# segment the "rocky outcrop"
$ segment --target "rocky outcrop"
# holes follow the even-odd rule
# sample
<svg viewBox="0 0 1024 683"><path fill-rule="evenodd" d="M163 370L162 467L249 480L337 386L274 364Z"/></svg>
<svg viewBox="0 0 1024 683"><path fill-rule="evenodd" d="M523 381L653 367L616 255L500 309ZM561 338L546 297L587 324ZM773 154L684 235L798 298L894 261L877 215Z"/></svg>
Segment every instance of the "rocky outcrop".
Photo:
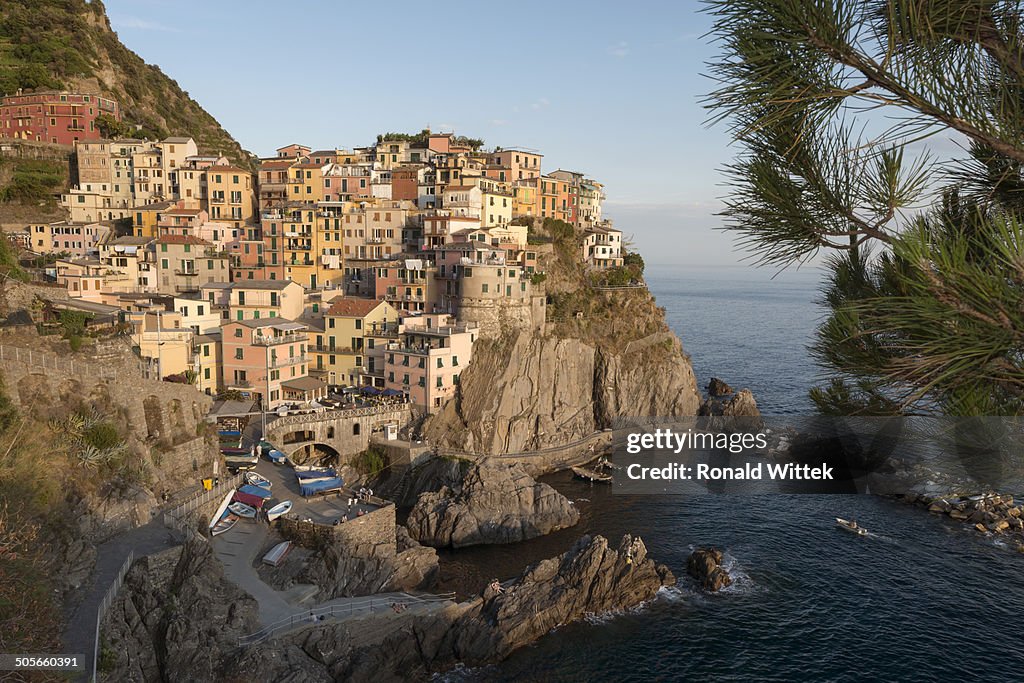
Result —
<svg viewBox="0 0 1024 683"><path fill-rule="evenodd" d="M436 547L460 547L478 544L519 542L575 525L579 520L579 512L568 499L546 484L537 482L527 474L521 465L503 463L496 459L485 459L469 467L460 484L453 488L444 485L439 491L422 493L406 520L410 535L419 542Z"/></svg>
<svg viewBox="0 0 1024 683"><path fill-rule="evenodd" d="M700 401L692 369L678 340L669 332L656 333L626 344L624 349L616 350L575 338L563 338L519 332L498 340L481 340L474 349L474 360L461 376L458 397L425 424L425 434L430 441L446 447L493 454L514 453L560 445L587 437L597 430L610 427L614 419L621 416L676 416L696 414Z"/></svg>
<svg viewBox="0 0 1024 683"><path fill-rule="evenodd" d="M699 408L698 415L704 417L760 417L761 414L751 390L745 388L733 393L732 387L714 377L707 387L708 396Z"/></svg>
<svg viewBox="0 0 1024 683"><path fill-rule="evenodd" d="M431 673L447 670L458 664L479 666L497 662L562 625L576 621L589 614L622 611L652 599L662 587L676 582L670 570L648 557L642 540L626 535L615 550L603 536L584 536L564 555L535 564L500 592L486 589L483 596L433 614L381 617L392 620L375 631L373 622L333 625L292 636L282 642L250 649L235 658L235 669L227 674L245 678L246 672L259 671L266 680L346 680L403 681L428 677Z"/></svg>
<svg viewBox="0 0 1024 683"><path fill-rule="evenodd" d="M689 557L687 563L687 572L706 591L715 592L732 584L732 579L722 565L723 561L723 552L716 548L697 548Z"/></svg>
<svg viewBox="0 0 1024 683"><path fill-rule="evenodd" d="M334 545L328 546L310 560L298 578L298 582L316 584L320 589L319 596L326 599L395 591L422 590L429 588L434 581L438 570L438 559L436 550L421 545L411 538L404 527L397 526L395 544Z"/></svg>
<svg viewBox="0 0 1024 683"><path fill-rule="evenodd" d="M129 571L119 595L108 611L103 624L103 645L100 653L99 666L105 680L158 682L167 680L214 681L223 680L221 671L224 661L237 646L237 638L258 629L258 608L254 599L227 580L209 544L201 540L194 540L183 546L137 560Z"/></svg>
<svg viewBox="0 0 1024 683"><path fill-rule="evenodd" d="M1024 552L1024 505L1015 505L1013 497L1009 495L992 493L967 496L934 497L916 493L908 493L901 497L904 502L927 507L929 512L947 516L951 519L969 524L979 533L1008 537L1016 549Z"/></svg>
<svg viewBox="0 0 1024 683"><path fill-rule="evenodd" d="M725 382L718 378L712 377L707 388L707 393L709 397L719 397L733 394L734 390Z"/></svg>

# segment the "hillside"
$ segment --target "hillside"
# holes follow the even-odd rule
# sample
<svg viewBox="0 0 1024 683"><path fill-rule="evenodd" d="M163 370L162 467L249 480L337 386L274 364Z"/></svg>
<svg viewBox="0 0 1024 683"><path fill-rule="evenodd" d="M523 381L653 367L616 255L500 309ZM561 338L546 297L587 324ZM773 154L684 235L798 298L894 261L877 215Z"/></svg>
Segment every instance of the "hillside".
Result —
<svg viewBox="0 0 1024 683"><path fill-rule="evenodd" d="M5 0L0 5L0 92L9 94L18 90L58 88L99 92L120 101L125 122L131 125L132 135L153 139L176 135L190 135L196 139L201 152L220 152L238 163L249 165L249 156L222 126L158 67L146 64L140 57L123 45L111 28L103 3L98 0Z"/></svg>

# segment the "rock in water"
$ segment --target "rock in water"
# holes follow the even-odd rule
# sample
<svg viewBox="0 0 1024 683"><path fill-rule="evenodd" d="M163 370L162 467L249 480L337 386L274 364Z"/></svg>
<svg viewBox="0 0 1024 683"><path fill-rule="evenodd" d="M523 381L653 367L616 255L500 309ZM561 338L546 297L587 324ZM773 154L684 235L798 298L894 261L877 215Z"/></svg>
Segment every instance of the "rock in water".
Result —
<svg viewBox="0 0 1024 683"><path fill-rule="evenodd" d="M412 538L423 544L436 547L460 547L478 544L519 542L575 525L579 520L579 512L570 501L547 484L537 482L527 474L521 465L503 463L496 459L484 459L470 467L459 485L421 494L406 523Z"/></svg>
<svg viewBox="0 0 1024 683"><path fill-rule="evenodd" d="M760 417L760 412L752 392L748 389L743 389L733 394L711 394L701 405L698 412L698 416L713 417ZM728 385L721 384L728 389ZM713 387L709 384L709 391Z"/></svg>
<svg viewBox="0 0 1024 683"><path fill-rule="evenodd" d="M259 671L265 680L293 680L398 681L423 679L457 665L480 666L501 661L517 649L534 642L558 626L574 622L589 614L624 611L653 598L662 587L676 583L671 571L649 558L642 540L625 535L616 550L601 536L583 536L563 555L534 564L502 592L489 591L487 596L464 602L432 614L407 614L386 630L361 628L356 624L332 624L286 638L279 642L255 646L235 655L235 669L226 673L243 677L245 672Z"/></svg>
<svg viewBox="0 0 1024 683"><path fill-rule="evenodd" d="M722 551L716 548L699 548L690 555L687 564L687 572L707 591L715 592L730 585L733 581L726 570L722 567L723 557Z"/></svg>
<svg viewBox="0 0 1024 683"><path fill-rule="evenodd" d="M707 392L710 397L717 397L734 394L734 390L725 382L718 378L712 377L707 387Z"/></svg>

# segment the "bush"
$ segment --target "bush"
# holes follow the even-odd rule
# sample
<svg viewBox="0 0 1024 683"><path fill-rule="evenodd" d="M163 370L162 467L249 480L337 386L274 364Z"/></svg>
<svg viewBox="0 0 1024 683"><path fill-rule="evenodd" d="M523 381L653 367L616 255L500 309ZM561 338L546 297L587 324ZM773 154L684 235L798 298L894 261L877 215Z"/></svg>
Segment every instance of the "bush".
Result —
<svg viewBox="0 0 1024 683"><path fill-rule="evenodd" d="M385 454L380 450L374 447L370 447L356 456L351 462L351 466L362 474L367 475L374 476L380 473L388 466Z"/></svg>
<svg viewBox="0 0 1024 683"><path fill-rule="evenodd" d="M547 275L544 273L536 272L532 274L530 279L532 284L535 286L539 285L547 279Z"/></svg>
<svg viewBox="0 0 1024 683"><path fill-rule="evenodd" d="M114 449L120 446L122 442L121 437L115 425L108 422L98 422L87 429L83 435L83 439L85 443L99 450L104 451Z"/></svg>
<svg viewBox="0 0 1024 683"><path fill-rule="evenodd" d="M74 352L78 352L82 348L84 340L80 335L71 335L68 339L71 351Z"/></svg>

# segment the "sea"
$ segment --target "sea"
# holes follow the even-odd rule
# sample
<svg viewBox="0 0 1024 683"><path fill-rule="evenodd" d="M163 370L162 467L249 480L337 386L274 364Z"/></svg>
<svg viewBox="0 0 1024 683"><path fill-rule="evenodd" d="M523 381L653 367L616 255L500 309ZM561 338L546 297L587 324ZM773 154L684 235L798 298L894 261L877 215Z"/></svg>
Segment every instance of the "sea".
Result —
<svg viewBox="0 0 1024 683"><path fill-rule="evenodd" d="M955 522L888 499L865 495L761 495L629 496L558 473L542 478L575 502L582 514L578 527L509 546L488 546L441 552L441 584L459 592L482 588L491 577L512 578L531 562L562 553L581 533L600 533L616 544L625 532L643 537L650 556L668 565L680 580L648 603L626 613L597 615L559 628L496 666L457 669L438 678L445 681L892 681L985 680L1024 681L1024 644L1020 638L1024 608L1024 556ZM822 273L814 269L777 273L743 267L709 268L648 266L647 282L690 356L702 387L714 375L736 388L750 387L765 415L810 414L807 392L823 375L806 353L822 311L816 303ZM717 594L705 594L686 577L685 562L692 549L705 544L723 548L734 584ZM872 533L860 538L834 527L834 516L855 518Z"/></svg>

